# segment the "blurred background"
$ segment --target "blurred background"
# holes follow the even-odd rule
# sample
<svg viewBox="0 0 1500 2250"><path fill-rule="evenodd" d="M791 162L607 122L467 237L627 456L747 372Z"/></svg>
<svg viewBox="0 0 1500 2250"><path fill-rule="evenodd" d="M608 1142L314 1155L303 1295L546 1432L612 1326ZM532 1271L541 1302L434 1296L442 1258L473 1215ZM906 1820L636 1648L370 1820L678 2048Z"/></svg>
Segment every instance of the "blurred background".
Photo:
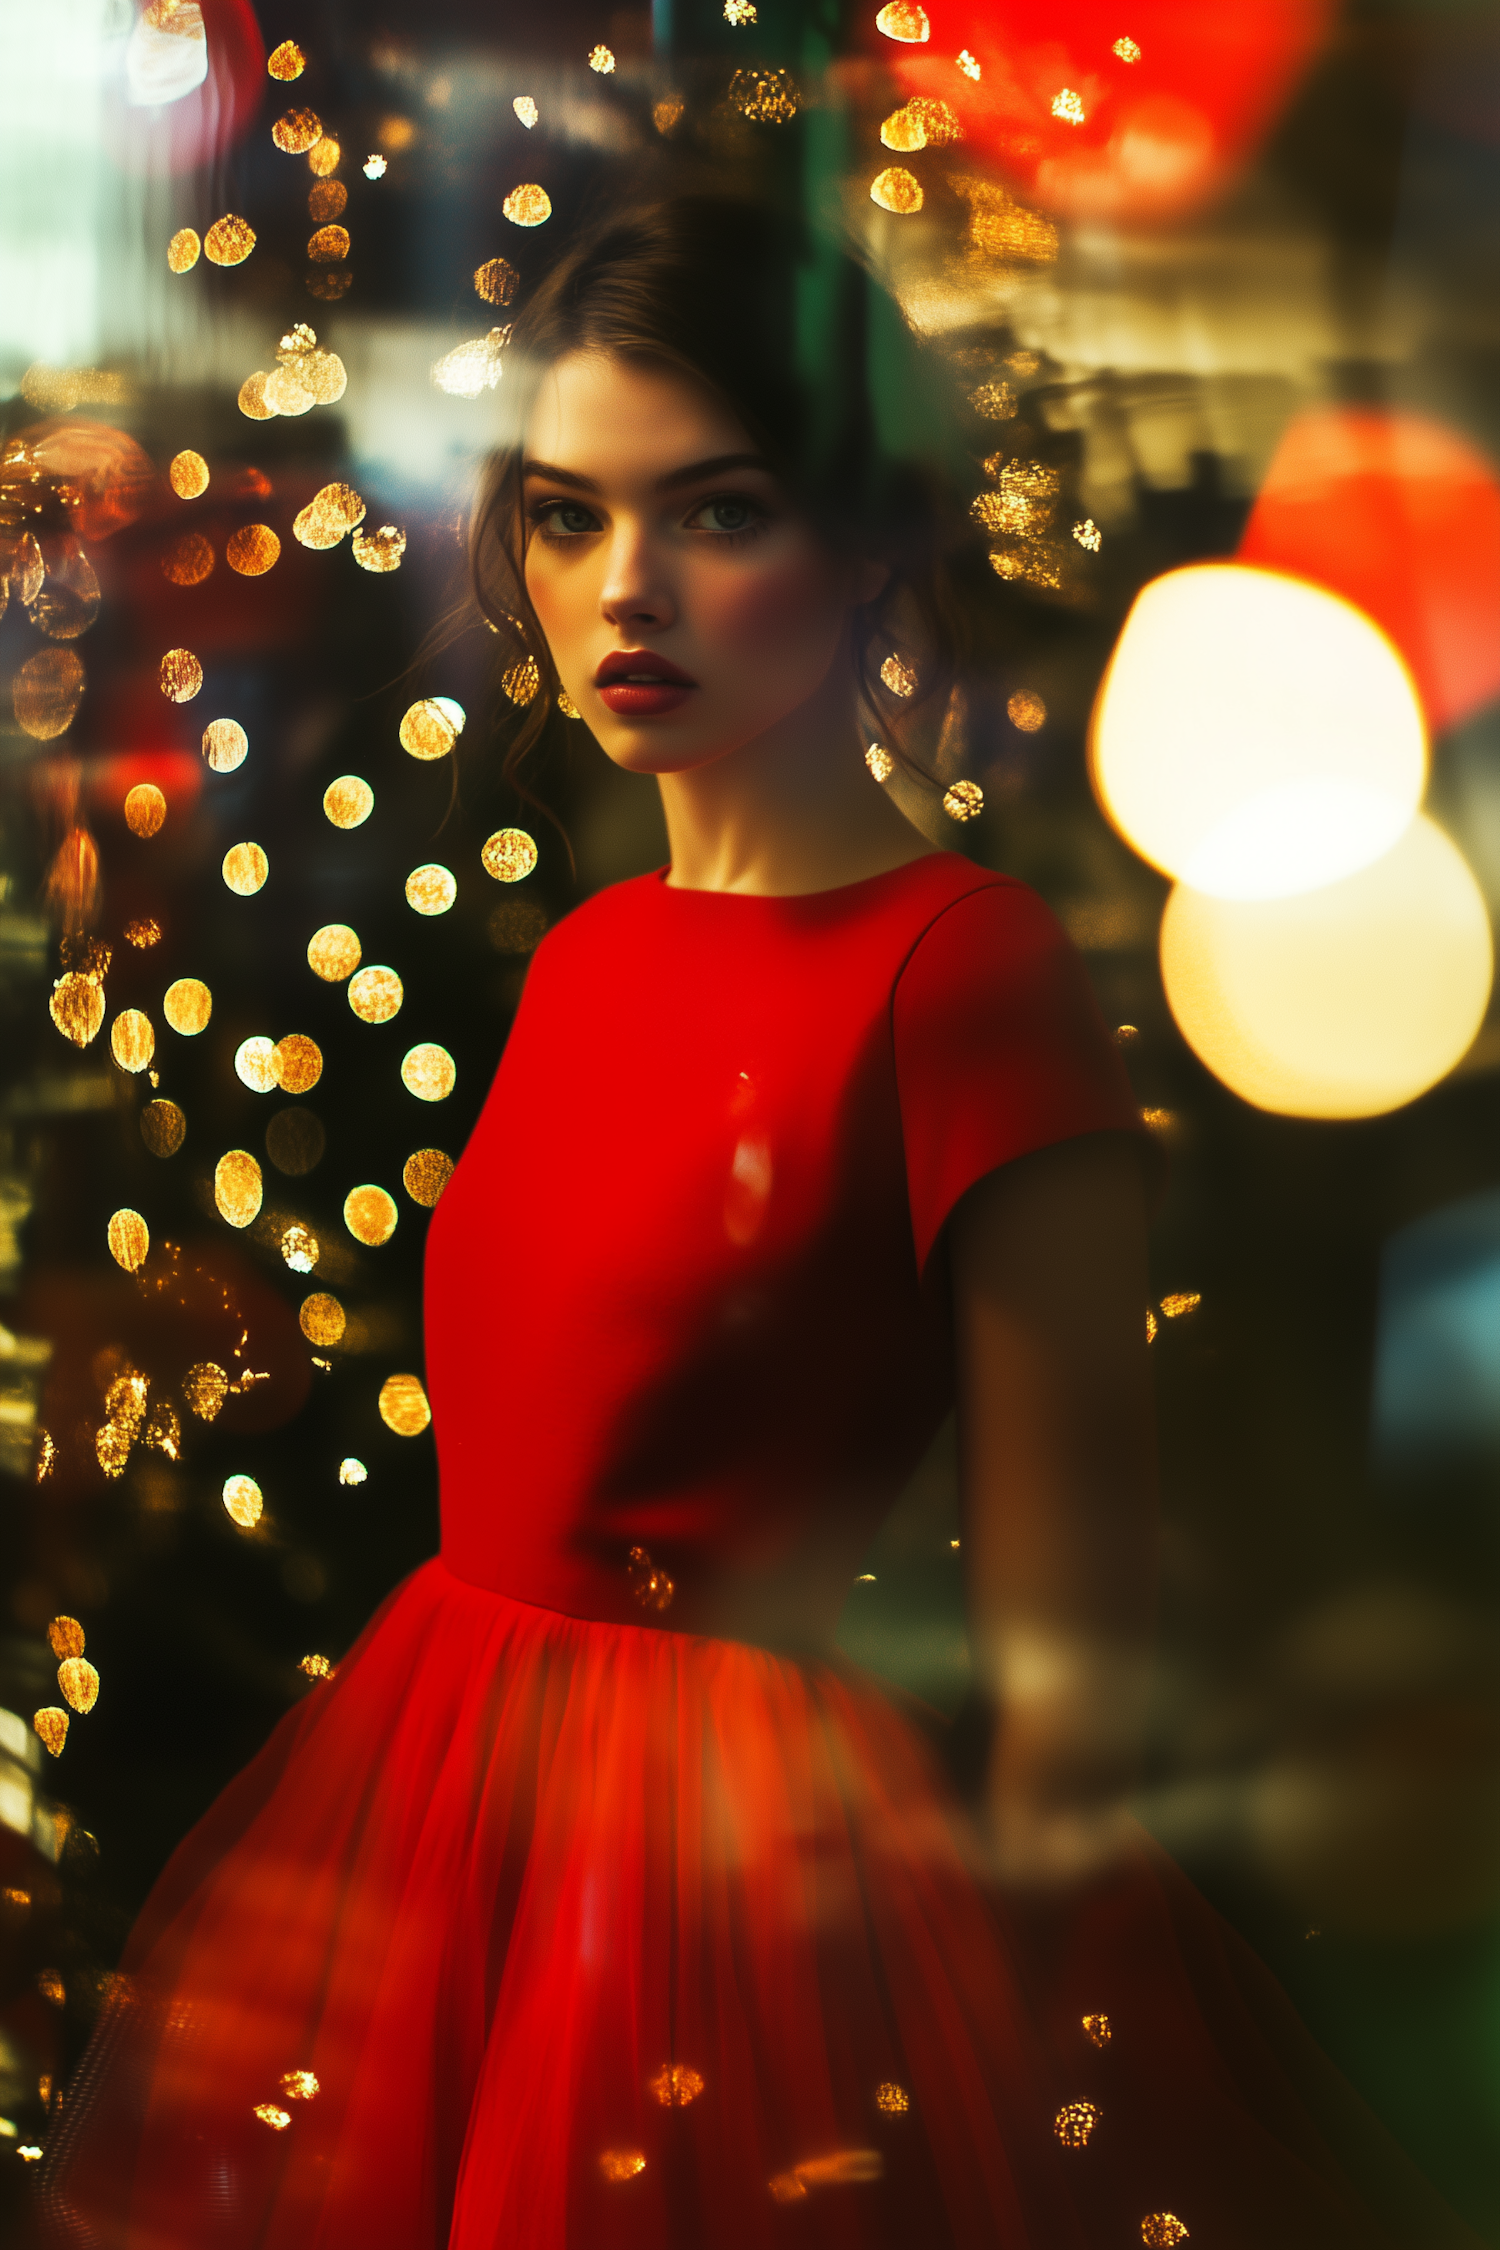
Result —
<svg viewBox="0 0 1500 2250"><path fill-rule="evenodd" d="M787 199L853 234L930 352L998 582L995 633L943 735L947 796L904 800L933 838L1037 885L1081 947L1171 1172L1155 1231L1152 1327L1163 1442L1166 1577L1144 1820L1271 1962L1334 2059L1481 2233L1500 2243L1500 1041L1489 938L1500 863L1500 15L1456 0L1075 0L895 0L658 0L652 9L323 0L0 0L0 1026L0 1495L0 2211L20 2193L137 1907L177 1839L438 1536L419 1320L424 1223L485 1096L539 936L584 895L665 858L654 786L614 772L579 726L561 729L528 805L501 785L494 722L530 692L462 612L465 518L484 453L505 433L505 320L577 215L675 160ZM952 1712L966 1681L950 1436L938 1444L850 1590L847 1652ZM495 1437L527 1410L493 1368Z"/></svg>

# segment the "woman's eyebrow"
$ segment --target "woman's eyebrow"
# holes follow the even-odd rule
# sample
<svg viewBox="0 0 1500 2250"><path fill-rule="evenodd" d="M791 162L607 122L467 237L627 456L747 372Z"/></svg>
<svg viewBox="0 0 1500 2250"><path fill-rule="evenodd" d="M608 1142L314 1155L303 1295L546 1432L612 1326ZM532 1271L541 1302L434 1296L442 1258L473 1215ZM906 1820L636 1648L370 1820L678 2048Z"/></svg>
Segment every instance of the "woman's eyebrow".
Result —
<svg viewBox="0 0 1500 2250"><path fill-rule="evenodd" d="M670 491L736 470L751 469L774 475L774 465L765 457L753 452L740 452L713 457L672 470L657 480L656 489L662 492ZM585 492L598 492L599 482L581 473L538 460L529 459L523 463L523 477L542 479Z"/></svg>
<svg viewBox="0 0 1500 2250"><path fill-rule="evenodd" d="M600 490L597 481L582 474L544 462L527 459L523 465L523 476L541 478L577 489L594 492Z"/></svg>
<svg viewBox="0 0 1500 2250"><path fill-rule="evenodd" d="M774 474L773 464L765 457L753 452L739 452L713 457L670 472L658 480L656 490L667 491L735 470L752 469Z"/></svg>

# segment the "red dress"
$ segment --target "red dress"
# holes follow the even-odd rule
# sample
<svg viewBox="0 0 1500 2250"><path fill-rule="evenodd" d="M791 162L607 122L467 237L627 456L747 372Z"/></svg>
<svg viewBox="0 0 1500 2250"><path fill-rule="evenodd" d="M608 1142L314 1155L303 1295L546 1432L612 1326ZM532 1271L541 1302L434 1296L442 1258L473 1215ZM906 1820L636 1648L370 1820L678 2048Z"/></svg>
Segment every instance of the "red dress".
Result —
<svg viewBox="0 0 1500 2250"><path fill-rule="evenodd" d="M1151 1846L1118 1883L1046 1934L1023 1934L980 1877L964 1818L922 1727L831 1648L839 1613L870 1537L949 1405L952 1377L937 1240L958 1197L994 1166L1064 1137L1137 1124L1127 1086L1076 959L1040 901L1021 886L942 853L845 889L786 900L677 890L655 875L611 889L569 917L540 947L491 1097L432 1224L426 1280L429 1380L442 1478L443 1550L392 1595L342 1666L292 1713L171 1861L129 1946L126 1971L55 2126L39 2197L46 2240L96 2250L933 2250L1095 2250L1190 2238L1195 2250L1364 2250L1405 2238L1389 2184L1375 2225L1304 2107L1325 2071L1257 1966Z"/></svg>

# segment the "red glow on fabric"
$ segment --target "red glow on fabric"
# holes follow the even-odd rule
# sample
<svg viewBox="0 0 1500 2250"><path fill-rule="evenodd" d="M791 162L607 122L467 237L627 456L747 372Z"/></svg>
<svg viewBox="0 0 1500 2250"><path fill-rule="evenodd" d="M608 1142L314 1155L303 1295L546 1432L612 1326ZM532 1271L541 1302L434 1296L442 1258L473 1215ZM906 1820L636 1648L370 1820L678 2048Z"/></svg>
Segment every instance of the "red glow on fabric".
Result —
<svg viewBox="0 0 1500 2250"><path fill-rule="evenodd" d="M1241 540L1240 559L1316 581L1363 609L1389 635L1409 665L1434 733L1453 725L1500 694L1500 472L1476 447L1441 424L1419 415L1369 408L1326 408L1297 415L1281 439Z"/></svg>
<svg viewBox="0 0 1500 2250"><path fill-rule="evenodd" d="M123 172L176 175L213 162L241 138L254 120L266 86L266 50L251 0L199 0L207 44L207 76L203 83L182 98L156 106L133 106L127 101L121 44L121 75L106 91L101 120L104 145Z"/></svg>
<svg viewBox="0 0 1500 2250"><path fill-rule="evenodd" d="M989 0L936 1L929 44L897 48L879 38L879 49L910 93L940 97L954 109L976 154L996 160L1024 191L1053 210L1073 215L1147 221L1180 216L1221 190L1254 150L1316 54L1332 17L1331 0L1231 0L1209 7L1196 0L1141 0L1141 5L1099 0L1017 0L1002 12ZM1126 37L1140 49L1139 61L1125 61L1113 50ZM961 50L980 66L977 81L957 66ZM1058 116L1053 106L1064 92L1077 98Z"/></svg>

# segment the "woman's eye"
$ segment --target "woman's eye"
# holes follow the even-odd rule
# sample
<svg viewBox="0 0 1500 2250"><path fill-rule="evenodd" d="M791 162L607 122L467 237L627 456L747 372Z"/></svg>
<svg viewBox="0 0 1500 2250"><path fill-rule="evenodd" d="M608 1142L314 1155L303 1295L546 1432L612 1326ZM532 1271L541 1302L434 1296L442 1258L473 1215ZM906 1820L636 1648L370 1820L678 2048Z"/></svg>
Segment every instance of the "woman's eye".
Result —
<svg viewBox="0 0 1500 2250"><path fill-rule="evenodd" d="M743 533L757 527L763 519L759 510L750 501L732 497L719 497L703 503L688 521L692 527L722 534Z"/></svg>
<svg viewBox="0 0 1500 2250"><path fill-rule="evenodd" d="M591 510L580 503L563 502L544 505L536 511L535 519L539 529L550 536L561 537L575 537L595 531L599 528Z"/></svg>

